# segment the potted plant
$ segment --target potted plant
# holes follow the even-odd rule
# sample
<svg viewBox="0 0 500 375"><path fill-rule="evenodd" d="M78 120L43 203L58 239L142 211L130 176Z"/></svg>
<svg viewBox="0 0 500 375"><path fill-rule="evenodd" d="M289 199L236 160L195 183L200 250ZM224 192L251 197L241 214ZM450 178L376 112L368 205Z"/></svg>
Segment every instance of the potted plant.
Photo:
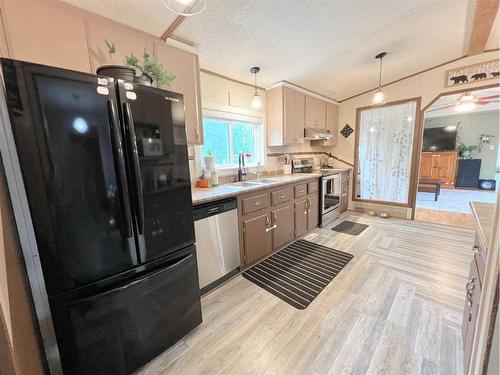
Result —
<svg viewBox="0 0 500 375"><path fill-rule="evenodd" d="M211 151L207 151L207 155L204 158L204 163L206 170L214 170L214 159L215 159L214 155Z"/></svg>
<svg viewBox="0 0 500 375"><path fill-rule="evenodd" d="M460 156L464 158L465 159L470 159L472 151L476 150L479 147L477 146L470 145L468 146L463 143L461 141L456 148L456 151L458 151Z"/></svg>
<svg viewBox="0 0 500 375"><path fill-rule="evenodd" d="M97 74L112 77L118 79L122 79L126 81L132 81L134 78L136 73L135 69L129 66L123 65L119 65L112 64L108 65L104 65L99 67L96 71ZM116 52L116 45L111 41L104 40L110 57L111 61L114 61L113 56Z"/></svg>
<svg viewBox="0 0 500 375"><path fill-rule="evenodd" d="M202 168L202 170L201 174L197 183L199 188L207 188L209 185L209 181L206 175L205 169Z"/></svg>
<svg viewBox="0 0 500 375"><path fill-rule="evenodd" d="M147 85L151 85L154 81L158 87L170 86L173 81L176 77L173 73L169 72L164 69L163 65L156 57L144 52L142 63L133 53L124 56L125 60L126 66L109 66L109 65L101 67L97 70L98 74L108 75L114 77ZM116 47L114 43L105 40L106 46L111 57L116 53ZM116 69L121 67L127 69L127 74L126 79L121 70L116 71Z"/></svg>

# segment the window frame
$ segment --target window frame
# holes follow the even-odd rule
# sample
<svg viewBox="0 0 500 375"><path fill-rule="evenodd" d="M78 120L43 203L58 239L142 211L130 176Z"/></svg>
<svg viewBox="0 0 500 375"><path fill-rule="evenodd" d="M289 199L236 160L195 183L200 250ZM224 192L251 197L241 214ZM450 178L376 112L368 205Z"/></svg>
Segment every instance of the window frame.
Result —
<svg viewBox="0 0 500 375"><path fill-rule="evenodd" d="M265 123L263 113L246 111L230 112L222 110L208 109L204 108L202 112L202 126L204 126L203 122L205 118L217 119L232 122L243 122L255 124L260 127L260 134L256 136L255 131L256 127L253 127L255 147L256 148L255 155L259 155L255 159L260 159L260 164L263 169L265 166ZM238 168L238 164L227 164L225 165L217 165L217 171L219 171L221 175L232 175ZM204 166L203 158L204 156L201 151L202 147L201 145L198 149L199 155L199 174ZM229 136L229 153L232 154L232 128L230 125L228 130ZM250 164L247 164L246 167L251 170L255 169L258 162Z"/></svg>
<svg viewBox="0 0 500 375"><path fill-rule="evenodd" d="M421 137L423 124L422 120L421 105L421 96L390 102L379 105L373 105L356 108L356 116L354 148L354 157L353 178L351 190L352 202L358 202L375 204L408 208L413 209L414 203L412 205L412 197L417 187L418 169L417 161L419 157L419 149L421 146ZM358 181L357 175L359 164L359 145L361 112L376 108L394 106L407 103L410 102L416 102L415 117L415 122L413 132L413 138L412 153L410 167L410 175L407 200L406 202L398 202L358 198L356 189Z"/></svg>

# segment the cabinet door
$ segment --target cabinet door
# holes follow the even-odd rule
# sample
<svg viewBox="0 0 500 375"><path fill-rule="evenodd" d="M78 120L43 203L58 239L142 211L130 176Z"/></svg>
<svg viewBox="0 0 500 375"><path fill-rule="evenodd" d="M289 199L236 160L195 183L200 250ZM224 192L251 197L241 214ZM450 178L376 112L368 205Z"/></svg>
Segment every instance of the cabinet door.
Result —
<svg viewBox="0 0 500 375"><path fill-rule="evenodd" d="M243 220L243 234L244 238L243 240L245 255L245 264L249 264L262 257L270 253L272 248L271 239L271 231L265 231L270 225L270 217L269 213L264 213L260 215L252 218Z"/></svg>
<svg viewBox="0 0 500 375"><path fill-rule="evenodd" d="M275 209L271 212L271 224L276 227L272 231L272 241L273 249L279 248L286 243L292 240L294 236L294 227L293 206L290 204L283 207Z"/></svg>
<svg viewBox="0 0 500 375"><path fill-rule="evenodd" d="M326 103L326 127L332 135L330 139L325 142L325 146L335 146L337 142L338 130L338 106L334 104L330 103Z"/></svg>
<svg viewBox="0 0 500 375"><path fill-rule="evenodd" d="M90 73L91 72L84 20L83 16L60 7L53 6L50 2L34 1L4 1L2 9L11 58Z"/></svg>
<svg viewBox="0 0 500 375"><path fill-rule="evenodd" d="M148 38L143 34L139 32L135 32L129 28L109 22L99 21L101 20L88 19L88 31L90 55L92 71L95 72L97 68L103 65L115 64L120 65L126 65L126 60L125 56L129 56L133 55L142 61L144 52L152 54L152 44L148 45ZM109 55L105 40L106 41L114 43L116 50L115 54Z"/></svg>
<svg viewBox="0 0 500 375"><path fill-rule="evenodd" d="M439 177L439 165L440 161L439 160L440 156L435 154L432 154L431 173L431 178L435 178L438 179Z"/></svg>
<svg viewBox="0 0 500 375"><path fill-rule="evenodd" d="M282 107L283 115L283 145L295 144L296 140L296 132L294 128L294 91L287 87L283 87L283 109Z"/></svg>
<svg viewBox="0 0 500 375"><path fill-rule="evenodd" d="M295 226L295 237L299 237L307 232L307 204L305 199L300 201L295 202L294 222Z"/></svg>
<svg viewBox="0 0 500 375"><path fill-rule="evenodd" d="M340 211L343 212L347 210L348 206L349 181L350 177L348 172L342 174L341 181L342 186L341 191L342 191L341 202Z"/></svg>
<svg viewBox="0 0 500 375"><path fill-rule="evenodd" d="M188 144L203 144L203 136L201 114L201 102L200 89L199 66L198 56L189 52L178 49L159 42L155 43L155 52L158 58L166 70L176 75L175 79L170 87L164 88L183 94L185 109L185 118L187 138Z"/></svg>
<svg viewBox="0 0 500 375"><path fill-rule="evenodd" d="M307 95L305 102L305 109L306 127L311 127L324 128L326 121L326 102L314 97Z"/></svg>
<svg viewBox="0 0 500 375"><path fill-rule="evenodd" d="M308 212L307 229L310 230L314 229L318 226L319 218L319 200L318 196L311 196L313 197L308 197Z"/></svg>
<svg viewBox="0 0 500 375"><path fill-rule="evenodd" d="M432 154L424 153L422 153L421 156L420 165L419 178L431 178L432 176L432 168L433 158Z"/></svg>
<svg viewBox="0 0 500 375"><path fill-rule="evenodd" d="M304 139L305 111L305 94L295 91L293 93L294 97L293 124L293 128L295 139L295 143L303 143Z"/></svg>
<svg viewBox="0 0 500 375"><path fill-rule="evenodd" d="M283 87L283 112L284 116L283 120L284 140L284 145L303 143L304 131L305 103L305 95L287 87Z"/></svg>
<svg viewBox="0 0 500 375"><path fill-rule="evenodd" d="M473 259L471 263L469 276L470 278L466 285L466 299L462 327L462 336L464 348L464 369L468 368L471 355L476 325L477 315L479 306L481 291L478 272L475 259Z"/></svg>

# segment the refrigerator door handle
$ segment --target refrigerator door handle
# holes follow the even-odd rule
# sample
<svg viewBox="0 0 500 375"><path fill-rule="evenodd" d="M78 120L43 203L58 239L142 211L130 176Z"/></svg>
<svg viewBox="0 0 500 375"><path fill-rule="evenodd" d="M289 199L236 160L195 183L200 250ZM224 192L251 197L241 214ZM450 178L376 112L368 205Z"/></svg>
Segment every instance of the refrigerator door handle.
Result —
<svg viewBox="0 0 500 375"><path fill-rule="evenodd" d="M118 126L117 113L116 107L114 106L112 101L108 100L107 102L109 119L111 130L112 145L115 156L117 160L118 168L117 174L120 182L120 192L119 192L122 208L125 237L129 238L133 236L131 221L131 210L129 202L127 198L129 196L128 191L126 177L126 172L123 149L121 140L120 131Z"/></svg>
<svg viewBox="0 0 500 375"><path fill-rule="evenodd" d="M128 139L130 147L132 151L134 168L134 176L136 191L136 200L138 215L138 228L139 234L144 234L144 208L143 195L142 184L138 152L135 133L134 127L134 123L131 108L129 103L125 102L124 105L124 116L129 136Z"/></svg>

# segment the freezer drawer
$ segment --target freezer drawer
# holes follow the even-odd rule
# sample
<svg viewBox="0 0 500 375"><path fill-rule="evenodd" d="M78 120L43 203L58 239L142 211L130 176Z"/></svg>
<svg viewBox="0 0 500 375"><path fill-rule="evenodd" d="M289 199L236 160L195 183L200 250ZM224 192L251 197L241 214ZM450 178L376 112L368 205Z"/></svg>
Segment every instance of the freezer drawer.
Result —
<svg viewBox="0 0 500 375"><path fill-rule="evenodd" d="M202 321L195 252L194 247L187 255L174 259L161 269L123 285L91 297L57 306L51 306L63 368L66 374L128 374L142 366L175 343Z"/></svg>

